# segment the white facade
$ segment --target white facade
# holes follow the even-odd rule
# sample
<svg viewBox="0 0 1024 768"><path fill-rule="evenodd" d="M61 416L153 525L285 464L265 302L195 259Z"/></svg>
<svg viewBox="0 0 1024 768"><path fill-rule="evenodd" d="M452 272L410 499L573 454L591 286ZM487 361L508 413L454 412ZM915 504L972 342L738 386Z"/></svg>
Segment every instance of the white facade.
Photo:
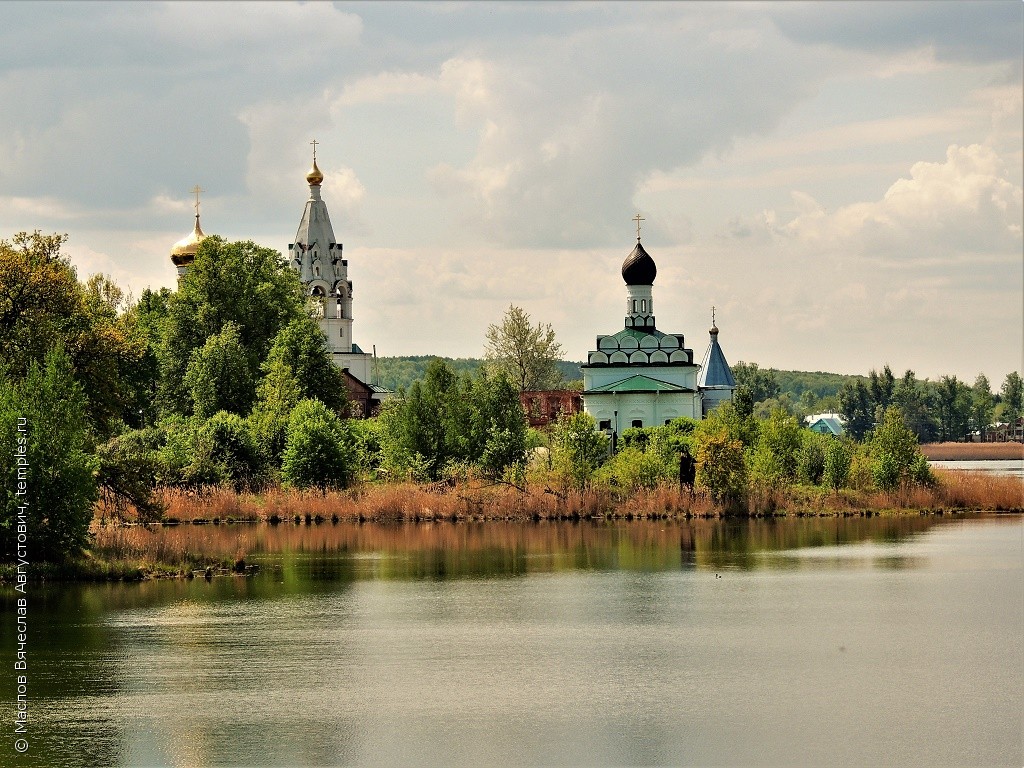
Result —
<svg viewBox="0 0 1024 768"><path fill-rule="evenodd" d="M584 382L583 402L585 411L595 419L599 428L617 434L631 427L659 426L679 417L701 418L701 400L697 382L699 366L694 364L692 350L686 348L683 334L666 334L656 329L653 302L653 282L657 272L654 262L637 240L637 246L623 264L622 273L627 289L625 327L616 334L596 337L596 349L588 354L587 362L582 367Z"/></svg>
<svg viewBox="0 0 1024 768"><path fill-rule="evenodd" d="M352 303L353 285L348 276L348 261L343 258L343 245L336 241L326 205L320 194L323 175L317 166L314 155L313 167L306 176L310 192L294 242L288 246L288 262L297 272L315 306L319 325L327 339L333 362L367 385L372 383L372 355L363 352L354 341Z"/></svg>

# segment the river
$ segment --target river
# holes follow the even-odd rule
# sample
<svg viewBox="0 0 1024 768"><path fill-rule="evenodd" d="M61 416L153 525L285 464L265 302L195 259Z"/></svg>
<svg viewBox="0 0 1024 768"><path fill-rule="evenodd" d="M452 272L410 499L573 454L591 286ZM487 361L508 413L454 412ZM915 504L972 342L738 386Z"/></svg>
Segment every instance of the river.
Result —
<svg viewBox="0 0 1024 768"><path fill-rule="evenodd" d="M600 523L265 526L183 526L155 535L225 537L217 546L245 546L246 560L263 566L259 576L92 585L29 585L27 754L15 755L9 716L0 758L4 765L56 766L351 765L913 765L1024 765L1021 722L1024 700L1024 530L1021 516L905 517L900 518ZM4 659L14 657L14 593L2 591ZM5 704L15 700L12 664L3 675Z"/></svg>

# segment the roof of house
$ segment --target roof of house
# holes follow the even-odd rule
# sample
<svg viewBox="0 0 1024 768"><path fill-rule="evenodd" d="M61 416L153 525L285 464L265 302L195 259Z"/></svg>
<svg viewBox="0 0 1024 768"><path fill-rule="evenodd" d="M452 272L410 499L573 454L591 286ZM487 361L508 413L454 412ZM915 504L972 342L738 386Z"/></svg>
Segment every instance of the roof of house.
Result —
<svg viewBox="0 0 1024 768"><path fill-rule="evenodd" d="M643 375L637 374L618 381L592 388L582 394L622 393L663 392L694 392L692 389Z"/></svg>
<svg viewBox="0 0 1024 768"><path fill-rule="evenodd" d="M820 417L808 426L810 430L824 433L825 430L836 436L841 436L844 432L842 425L836 417Z"/></svg>

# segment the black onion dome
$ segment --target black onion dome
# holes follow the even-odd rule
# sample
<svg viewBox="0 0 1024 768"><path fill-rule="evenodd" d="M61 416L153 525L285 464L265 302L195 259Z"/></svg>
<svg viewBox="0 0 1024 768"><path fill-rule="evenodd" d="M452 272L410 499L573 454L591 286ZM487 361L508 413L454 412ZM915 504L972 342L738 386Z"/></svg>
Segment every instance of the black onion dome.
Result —
<svg viewBox="0 0 1024 768"><path fill-rule="evenodd" d="M657 272L656 264L652 258L645 250L639 241L636 246L623 263L621 273L626 285L653 285Z"/></svg>

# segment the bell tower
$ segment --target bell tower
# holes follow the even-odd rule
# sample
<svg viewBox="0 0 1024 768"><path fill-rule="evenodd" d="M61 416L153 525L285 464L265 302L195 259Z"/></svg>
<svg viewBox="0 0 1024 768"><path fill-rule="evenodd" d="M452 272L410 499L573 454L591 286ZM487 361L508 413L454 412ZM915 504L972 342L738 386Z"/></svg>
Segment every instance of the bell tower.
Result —
<svg viewBox="0 0 1024 768"><path fill-rule="evenodd" d="M327 339L332 358L337 366L344 369L364 383L370 383L370 356L362 351L353 340L352 282L348 277L348 262L343 256L343 245L336 241L326 204L320 195L324 175L317 165L316 148L319 142L312 140L313 156L312 166L305 177L309 187L309 196L293 243L288 245L288 260L305 287L320 327Z"/></svg>

